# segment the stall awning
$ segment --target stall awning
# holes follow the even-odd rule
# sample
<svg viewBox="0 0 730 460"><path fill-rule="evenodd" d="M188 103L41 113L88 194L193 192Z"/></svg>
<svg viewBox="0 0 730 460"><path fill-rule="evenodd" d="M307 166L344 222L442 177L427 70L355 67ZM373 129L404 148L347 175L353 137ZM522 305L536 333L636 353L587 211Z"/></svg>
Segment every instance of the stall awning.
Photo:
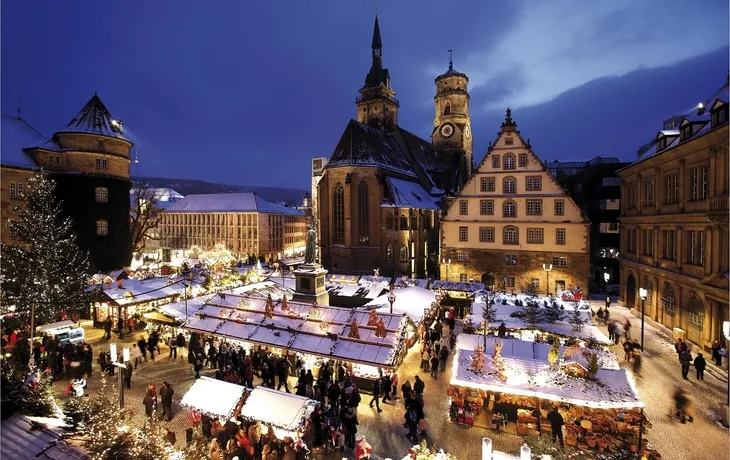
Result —
<svg viewBox="0 0 730 460"><path fill-rule="evenodd" d="M212 416L226 419L231 417L236 409L242 397L245 387L235 384L219 380L206 377L202 377L196 380L188 392L183 397L181 404L185 408Z"/></svg>
<svg viewBox="0 0 730 460"><path fill-rule="evenodd" d="M143 318L147 321L152 322L166 324L175 324L176 320L156 311L152 311L143 314Z"/></svg>
<svg viewBox="0 0 730 460"><path fill-rule="evenodd" d="M240 415L248 419L258 420L264 424L290 431L295 431L304 425L303 421L309 416L316 406L317 402L304 397L282 392L267 388L257 387L250 393L241 410Z"/></svg>

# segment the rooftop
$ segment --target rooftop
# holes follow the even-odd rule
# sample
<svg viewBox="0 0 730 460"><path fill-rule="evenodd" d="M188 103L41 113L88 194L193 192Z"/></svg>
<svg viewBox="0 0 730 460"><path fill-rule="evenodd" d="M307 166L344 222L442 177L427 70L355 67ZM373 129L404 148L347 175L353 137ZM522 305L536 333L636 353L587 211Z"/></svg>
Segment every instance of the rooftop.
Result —
<svg viewBox="0 0 730 460"><path fill-rule="evenodd" d="M121 139L128 141L123 132L123 121L114 119L96 93L92 97L73 119L63 128L58 131L60 133L81 133L101 135Z"/></svg>
<svg viewBox="0 0 730 460"><path fill-rule="evenodd" d="M268 202L254 193L250 192L244 193L232 193L188 195L168 207L165 212L207 213L208 212L245 212L274 213L297 216L304 216L305 214L301 211L281 205Z"/></svg>
<svg viewBox="0 0 730 460"><path fill-rule="evenodd" d="M36 169L38 166L30 155L23 149L37 147L47 143L48 140L23 120L24 119L2 115L0 143L0 163L4 166L9 166Z"/></svg>

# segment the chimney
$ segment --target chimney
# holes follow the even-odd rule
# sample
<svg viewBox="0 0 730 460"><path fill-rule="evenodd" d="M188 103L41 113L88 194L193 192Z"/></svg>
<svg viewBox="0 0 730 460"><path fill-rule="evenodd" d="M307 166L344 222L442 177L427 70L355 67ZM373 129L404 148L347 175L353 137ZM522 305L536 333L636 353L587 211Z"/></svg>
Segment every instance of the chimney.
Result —
<svg viewBox="0 0 730 460"><path fill-rule="evenodd" d="M123 289L123 281L124 280L120 279L118 280L117 281L117 288L119 289Z"/></svg>

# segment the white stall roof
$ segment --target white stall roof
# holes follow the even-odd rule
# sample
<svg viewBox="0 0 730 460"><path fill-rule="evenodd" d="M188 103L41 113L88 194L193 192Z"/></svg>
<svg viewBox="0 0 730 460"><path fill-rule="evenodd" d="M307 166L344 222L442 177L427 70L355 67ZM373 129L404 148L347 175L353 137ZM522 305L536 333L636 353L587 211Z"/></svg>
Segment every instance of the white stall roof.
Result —
<svg viewBox="0 0 730 460"><path fill-rule="evenodd" d="M393 314L406 314L413 322L420 322L424 315L424 309L431 307L432 303L436 302L437 293L422 287L414 286L404 288L394 289L393 293L396 299L393 304ZM388 300L389 291L379 297L367 303L363 308L371 309L375 308L380 312L390 311L390 303Z"/></svg>
<svg viewBox="0 0 730 460"><path fill-rule="evenodd" d="M307 398L262 387L257 387L250 393L241 410L240 415L245 418L258 420L265 425L269 425L289 431L295 431L303 425L302 420L310 415L315 408L316 402Z"/></svg>
<svg viewBox="0 0 730 460"><path fill-rule="evenodd" d="M181 405L186 408L222 418L228 418L232 415L240 401L246 387L220 380L205 377L201 377L195 381L186 394L182 398Z"/></svg>

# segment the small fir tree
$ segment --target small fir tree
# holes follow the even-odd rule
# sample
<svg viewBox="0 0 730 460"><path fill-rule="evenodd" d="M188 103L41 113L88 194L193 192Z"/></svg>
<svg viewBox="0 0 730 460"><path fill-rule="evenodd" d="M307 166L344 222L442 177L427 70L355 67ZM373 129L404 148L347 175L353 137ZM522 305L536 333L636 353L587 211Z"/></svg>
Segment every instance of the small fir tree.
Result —
<svg viewBox="0 0 730 460"><path fill-rule="evenodd" d="M87 307L91 298L87 290L89 275L89 265L87 253L78 246L71 219L62 214L62 203L56 199L53 193L55 184L40 173L28 179L26 193L20 192L23 203L12 211L19 217L7 221L10 232L16 235L17 245L0 245L2 263L0 267L0 281L6 301L3 306L14 305L16 313L23 313L25 318L30 318L29 314L33 309L36 316L28 321L33 325L56 321L62 311Z"/></svg>
<svg viewBox="0 0 730 460"><path fill-rule="evenodd" d="M533 326L540 322L542 315L539 306L537 302L532 300L528 300L521 308L522 317L525 322Z"/></svg>
<svg viewBox="0 0 730 460"><path fill-rule="evenodd" d="M463 322L462 328L462 332L466 334L471 334L475 332L473 322L470 317L467 317Z"/></svg>
<svg viewBox="0 0 730 460"><path fill-rule="evenodd" d="M378 322L378 320L377 313L375 309L371 310L370 311L367 324L369 326L377 326Z"/></svg>
<svg viewBox="0 0 730 460"><path fill-rule="evenodd" d="M569 320L570 325L571 324L573 332L579 332L583 330L586 320L581 313L579 303L576 302L573 306L573 312Z"/></svg>
<svg viewBox="0 0 730 460"><path fill-rule="evenodd" d="M475 348L475 352L471 362L471 370L478 373L482 372L484 365L484 349L482 346L478 346Z"/></svg>
<svg viewBox="0 0 730 460"><path fill-rule="evenodd" d="M131 445L125 436L123 427L127 417L126 411L119 408L118 403L118 390L115 391L103 372L99 389L95 394L91 396L86 407L88 411L79 425L79 433L83 436L85 449L93 459L104 460L114 458L131 458L129 452Z"/></svg>
<svg viewBox="0 0 730 460"><path fill-rule="evenodd" d="M359 329L359 325L356 319L353 319L351 325L348 337L356 339L360 339Z"/></svg>
<svg viewBox="0 0 730 460"><path fill-rule="evenodd" d="M595 353L591 353L589 357L588 366L587 372L590 379L595 379L598 369L598 361L597 354Z"/></svg>
<svg viewBox="0 0 730 460"><path fill-rule="evenodd" d="M549 323L554 323L563 320L564 316L563 312L560 307L556 302L551 302L553 303L548 303L544 310L544 317L545 321Z"/></svg>
<svg viewBox="0 0 730 460"><path fill-rule="evenodd" d="M551 347L548 354L548 360L553 367L558 361L560 356L560 342L556 337Z"/></svg>
<svg viewBox="0 0 730 460"><path fill-rule="evenodd" d="M270 294L268 294L265 306L265 317L268 318L273 318L273 312L274 308L273 305L273 301Z"/></svg>
<svg viewBox="0 0 730 460"><path fill-rule="evenodd" d="M496 309L492 301L488 301L484 305L481 316L484 322L484 326L485 330L489 328L489 324L496 321L497 313Z"/></svg>
<svg viewBox="0 0 730 460"><path fill-rule="evenodd" d="M387 332L384 322L382 318L377 321L376 337L382 338L386 338Z"/></svg>
<svg viewBox="0 0 730 460"><path fill-rule="evenodd" d="M287 299L286 295L284 295L281 300L281 309L282 311L286 311L288 310L288 306Z"/></svg>
<svg viewBox="0 0 730 460"><path fill-rule="evenodd" d="M493 367L497 370L497 377L500 381L505 382L508 380L504 372L505 371L502 353L503 342L499 341L495 342L495 346L492 358Z"/></svg>
<svg viewBox="0 0 730 460"><path fill-rule="evenodd" d="M52 415L56 412L57 406L50 377L44 373L35 372L31 375L27 369L20 370L9 359L3 359L0 367L1 383L0 389L2 418L4 418L16 412L20 412L27 415L47 417Z"/></svg>

